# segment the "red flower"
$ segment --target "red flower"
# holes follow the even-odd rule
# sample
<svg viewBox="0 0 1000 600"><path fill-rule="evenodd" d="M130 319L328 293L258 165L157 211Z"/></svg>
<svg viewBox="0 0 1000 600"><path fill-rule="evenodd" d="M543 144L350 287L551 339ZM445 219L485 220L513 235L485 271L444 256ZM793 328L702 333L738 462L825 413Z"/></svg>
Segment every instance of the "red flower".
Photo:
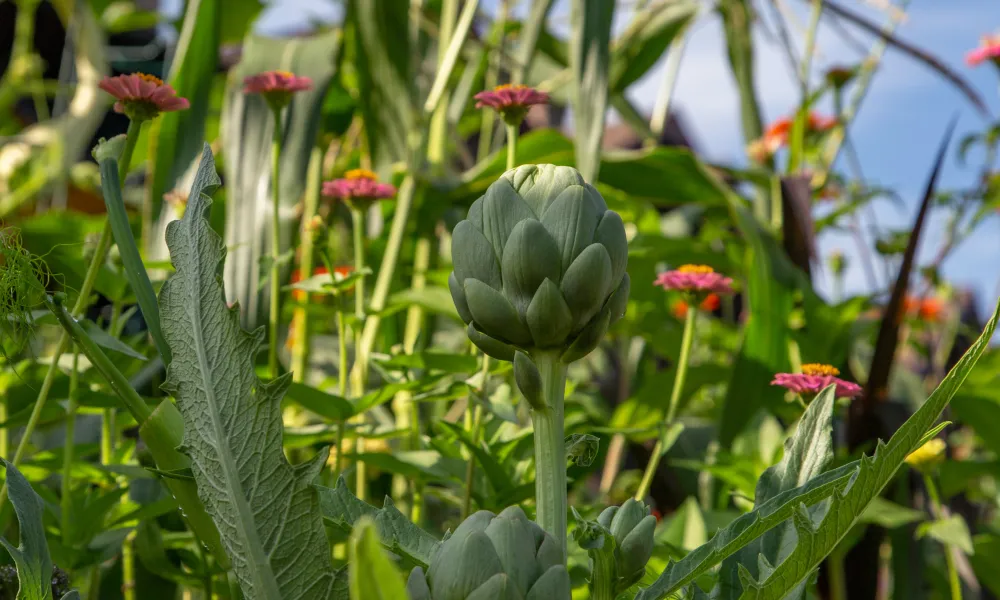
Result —
<svg viewBox="0 0 1000 600"><path fill-rule="evenodd" d="M720 294L732 293L732 279L715 272L711 267L700 265L684 265L677 269L660 273L653 284L668 290L676 290L694 292L710 292Z"/></svg>
<svg viewBox="0 0 1000 600"><path fill-rule="evenodd" d="M308 293L304 290L298 289L293 289L292 292L293 299L298 302L306 301ZM301 270L297 269L291 273L290 281L292 284L299 283L302 279ZM313 269L313 276L328 274L330 272L324 267L317 267Z"/></svg>
<svg viewBox="0 0 1000 600"><path fill-rule="evenodd" d="M357 200L366 200L370 201L379 199L392 198L396 192L396 188L392 185L378 182L376 174L364 169L355 169L347 172L344 178L324 182L322 191L325 196L343 199L348 201Z"/></svg>
<svg viewBox="0 0 1000 600"><path fill-rule="evenodd" d="M700 310L707 312L713 312L719 308L721 304L720 296L715 293L711 293L704 298L699 305ZM689 307L687 302L683 300L679 300L672 306L672 313L676 318L681 319L685 318Z"/></svg>
<svg viewBox="0 0 1000 600"><path fill-rule="evenodd" d="M1000 61L1000 35L995 35L991 36L983 36L980 47L967 53L965 60L969 66L975 66L987 60Z"/></svg>
<svg viewBox="0 0 1000 600"><path fill-rule="evenodd" d="M131 120L141 120L152 119L160 113L187 109L190 105L188 100L178 96L173 87L154 76L138 73L111 77L104 77L99 84L100 88L111 95L117 100L113 107L116 112L126 114Z"/></svg>
<svg viewBox="0 0 1000 600"><path fill-rule="evenodd" d="M938 298L919 298L911 296L906 296L903 302L903 313L907 316L928 322L936 322L941 320L942 314L945 307L944 303Z"/></svg>
<svg viewBox="0 0 1000 600"><path fill-rule="evenodd" d="M261 73L244 78L244 94L261 94L272 108L280 108L286 105L291 99L293 93L312 89L312 81L309 77L299 76L289 72L276 70Z"/></svg>
<svg viewBox="0 0 1000 600"><path fill-rule="evenodd" d="M835 396L852 398L862 394L862 389L859 385L838 378L839 370L829 365L819 364L804 364L802 368L802 373L778 373L770 384L783 387L801 395L813 396L832 384L836 386Z"/></svg>
<svg viewBox="0 0 1000 600"><path fill-rule="evenodd" d="M750 143L747 149L749 155L758 160L771 156L788 143L788 137L794 122L794 117L784 117L772 123L767 129L761 138ZM823 116L810 112L807 117L806 128L806 134L822 133L831 129L837 124L837 119L833 117Z"/></svg>
<svg viewBox="0 0 1000 600"><path fill-rule="evenodd" d="M519 125L526 114L529 107L538 104L545 104L549 102L549 95L528 86L517 84L505 84L496 87L492 90L479 92L473 97L477 100L476 108L490 107L500 113L505 122L511 125Z"/></svg>

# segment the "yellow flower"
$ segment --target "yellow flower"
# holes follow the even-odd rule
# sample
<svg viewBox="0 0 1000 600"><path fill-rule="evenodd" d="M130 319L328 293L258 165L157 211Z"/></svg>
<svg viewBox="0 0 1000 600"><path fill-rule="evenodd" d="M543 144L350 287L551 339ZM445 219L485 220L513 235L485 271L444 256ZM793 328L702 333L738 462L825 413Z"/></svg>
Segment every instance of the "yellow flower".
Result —
<svg viewBox="0 0 1000 600"><path fill-rule="evenodd" d="M815 376L837 376L841 373L837 368L826 364L810 363L808 364L803 364L801 368L803 374Z"/></svg>
<svg viewBox="0 0 1000 600"><path fill-rule="evenodd" d="M946 442L938 437L930 440L907 456L905 462L919 471L924 472L931 470L944 460L944 452L946 448Z"/></svg>

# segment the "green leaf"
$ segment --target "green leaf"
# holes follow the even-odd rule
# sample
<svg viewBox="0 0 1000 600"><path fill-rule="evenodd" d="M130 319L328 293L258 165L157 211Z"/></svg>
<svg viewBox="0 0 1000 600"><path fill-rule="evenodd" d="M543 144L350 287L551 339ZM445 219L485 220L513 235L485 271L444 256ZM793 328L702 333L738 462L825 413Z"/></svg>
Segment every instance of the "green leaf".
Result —
<svg viewBox="0 0 1000 600"><path fill-rule="evenodd" d="M478 363L477 357L469 354L459 354L431 351L423 351L410 354L399 354L381 363L386 369L423 369L441 371L449 373L471 373L476 370Z"/></svg>
<svg viewBox="0 0 1000 600"><path fill-rule="evenodd" d="M426 568L440 545L439 541L412 522L396 509L390 498L386 497L382 508L378 509L356 498L348 488L342 476L334 489L316 485L320 500L320 508L326 523L345 532L350 532L361 517L370 517L374 522L380 542L390 551L407 559L415 565Z"/></svg>
<svg viewBox="0 0 1000 600"><path fill-rule="evenodd" d="M174 396L184 421L183 451L189 455L200 498L216 524L240 585L247 599L312 598L325 600L332 597L336 579L316 495L311 484L325 463L326 452L293 468L283 454L280 402L289 382L287 376L265 384L255 376L254 361L263 333L248 334L239 327L237 310L228 309L218 274L224 258L224 245L205 218L211 202L206 194L219 184L210 150L206 146L183 220L172 222L167 230L167 242L176 271L159 292L165 337L174 350L182 349L168 367L165 388Z"/></svg>
<svg viewBox="0 0 1000 600"><path fill-rule="evenodd" d="M494 490L498 495L507 493L514 487L514 483L507 470L494 456L479 444L474 443L468 433L459 425L445 421L438 421L437 425L441 428L450 432L457 437L460 442L473 453L476 459L482 467Z"/></svg>
<svg viewBox="0 0 1000 600"><path fill-rule="evenodd" d="M350 596L352 600L395 600L408 598L405 584L401 574L379 547L375 524L369 518L363 518L357 525L350 539L350 557L349 568Z"/></svg>
<svg viewBox="0 0 1000 600"><path fill-rule="evenodd" d="M803 540L804 530L797 528L800 542L767 580L764 588L752 588L744 591L744 597L779 600L808 576L859 519L865 508L892 477L906 456L919 445L925 431L931 428L943 409L986 349L995 330L1000 310L1000 304L983 333L923 405L885 445L880 443L874 457L866 457L815 477L803 486L782 493L735 520L708 542L666 569L649 588L640 591L634 600L655 600L680 590L726 557L801 510L831 497L833 501L816 531Z"/></svg>
<svg viewBox="0 0 1000 600"><path fill-rule="evenodd" d="M571 434L565 439L565 444L567 460L575 465L583 467L589 467L596 458L599 452L600 441L598 437L588 434Z"/></svg>
<svg viewBox="0 0 1000 600"><path fill-rule="evenodd" d="M319 415L335 422L345 421L356 415L354 405L348 400L301 383L294 382L289 385L286 396L290 400Z"/></svg>
<svg viewBox="0 0 1000 600"><path fill-rule="evenodd" d="M571 2L570 64L575 88L574 119L576 166L587 182L596 181L600 166L601 143L603 135L608 102L610 47L610 38L615 4L615 0L590 0Z"/></svg>
<svg viewBox="0 0 1000 600"><path fill-rule="evenodd" d="M20 541L17 548L4 538L0 538L0 543L8 550L16 565L19 588L17 596L18 600L52 600L51 579L53 568L46 540L43 519L44 504L42 500L19 471L10 463L0 457L0 461L6 470L6 482L9 498L17 517L20 533Z"/></svg>
<svg viewBox="0 0 1000 600"><path fill-rule="evenodd" d="M80 322L82 328L92 339L94 343L108 350L114 351L135 359L143 361L147 360L145 356L141 354L117 338L113 337L106 331L89 320L81 319Z"/></svg>
<svg viewBox="0 0 1000 600"><path fill-rule="evenodd" d="M925 512L905 507L880 497L875 497L861 516L859 522L861 523L874 524L889 529L894 529L912 523L925 520Z"/></svg>
<svg viewBox="0 0 1000 600"><path fill-rule="evenodd" d="M683 30L698 12L698 5L688 0L674 0L653 3L641 11L637 11L632 22L626 30L615 42L611 57L610 74L610 88L612 93L620 93L645 75L656 64L672 42Z"/></svg>
<svg viewBox="0 0 1000 600"><path fill-rule="evenodd" d="M260 0L225 0L226 10L222 12L220 42L224 45L243 41L251 26L256 20L264 5Z"/></svg>
<svg viewBox="0 0 1000 600"><path fill-rule="evenodd" d="M993 534L981 534L973 537L974 553L969 560L980 583L994 594L1000 594L1000 571L995 566L1000 563L1000 536Z"/></svg>
<svg viewBox="0 0 1000 600"><path fill-rule="evenodd" d="M835 398L835 386L830 386L823 390L806 409L793 434L785 441L783 458L777 464L764 471L757 483L755 494L755 504L759 505L781 493L801 486L822 472L833 458L832 424ZM723 562L720 578L720 598L737 598L740 592L740 564L754 577L762 576L758 570L759 556L771 564L779 563L781 550L796 543L796 531L791 522L786 522L766 533ZM801 599L804 588L798 588L792 597Z"/></svg>
<svg viewBox="0 0 1000 600"><path fill-rule="evenodd" d="M974 553L973 545L970 533L964 519L959 515L952 515L945 518L922 523L916 529L916 538L930 537L947 546L952 546L956 547L969 556Z"/></svg>
<svg viewBox="0 0 1000 600"><path fill-rule="evenodd" d="M233 12L232 0L227 0L225 11L222 0L191 0L186 3L185 16L167 80L180 96L188 99L191 107L187 110L168 112L151 122L148 133L150 166L147 203L153 223L160 223L161 219L172 220L172 208L167 206L168 215L161 216L165 204L162 196L176 187L184 174L199 156L205 135L206 122L212 109L210 98L217 68L220 40L220 24L223 14Z"/></svg>
<svg viewBox="0 0 1000 600"><path fill-rule="evenodd" d="M244 326L252 327L266 311L268 295L259 291L259 249L268 246L273 210L271 203L271 148L274 124L272 111L260 95L243 93L243 77L270 70L284 70L312 79L312 89L295 93L283 116L283 137L280 164L280 233L282 253L289 252L294 231L299 227L294 208L304 192L308 166L319 133L324 99L334 77L338 52L341 44L339 30L332 30L321 35L276 39L249 36L243 45L241 61L229 72L222 113L221 134L227 170L226 245L230 250L225 268L225 283L230 300L238 301L243 308Z"/></svg>

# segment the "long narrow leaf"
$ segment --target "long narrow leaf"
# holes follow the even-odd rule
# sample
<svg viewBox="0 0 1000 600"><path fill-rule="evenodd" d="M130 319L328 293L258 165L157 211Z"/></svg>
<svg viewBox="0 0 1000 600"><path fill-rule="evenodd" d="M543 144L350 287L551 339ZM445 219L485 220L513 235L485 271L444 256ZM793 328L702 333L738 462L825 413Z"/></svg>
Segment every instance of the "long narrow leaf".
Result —
<svg viewBox="0 0 1000 600"><path fill-rule="evenodd" d="M574 79L574 119L576 166L586 181L596 182L600 166L600 153L608 102L609 65L610 59L610 38L615 4L615 0L573 0L571 5L570 64Z"/></svg>
<svg viewBox="0 0 1000 600"><path fill-rule="evenodd" d="M435 79L424 105L425 112L429 114L433 113L442 98L454 68L460 51L472 24L478 5L478 0L469 0L464 6L445 54L438 68Z"/></svg>
<svg viewBox="0 0 1000 600"><path fill-rule="evenodd" d="M21 600L52 600L51 578L53 569L45 534L43 519L44 503L21 473L10 463L0 457L0 462L6 470L6 479L8 490L8 496L16 512L20 533L20 544L16 547L2 537L0 542L7 550L15 562L19 587L17 598Z"/></svg>
<svg viewBox="0 0 1000 600"><path fill-rule="evenodd" d="M205 217L211 201L207 195L219 185L212 156L206 145L184 217L167 228L167 242L176 272L163 286L160 297L166 339L175 351L175 359L169 366L164 388L174 396L184 420L184 450L189 456L200 499L217 525L244 595L251 600L303 599L327 600L334 597L337 581L313 483L325 462L326 450L309 462L291 467L283 454L280 402L290 380L288 375L264 384L254 372L254 360L262 339L262 331L251 334L240 329L237 311L227 307L218 274L224 258L224 245Z"/></svg>

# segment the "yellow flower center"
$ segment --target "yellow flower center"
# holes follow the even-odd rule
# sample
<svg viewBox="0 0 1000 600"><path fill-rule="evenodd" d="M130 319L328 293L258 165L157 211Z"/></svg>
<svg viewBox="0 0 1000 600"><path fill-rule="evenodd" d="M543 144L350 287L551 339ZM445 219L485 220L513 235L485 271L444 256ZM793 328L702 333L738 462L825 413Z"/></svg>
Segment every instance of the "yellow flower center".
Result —
<svg viewBox="0 0 1000 600"><path fill-rule="evenodd" d="M815 376L836 376L840 374L840 371L836 368L830 365L824 364L811 363L809 364L804 364L801 369L804 374Z"/></svg>
<svg viewBox="0 0 1000 600"><path fill-rule="evenodd" d="M279 76L290 79L295 77L296 76L292 73L288 71L281 70L277 70L273 72Z"/></svg>
<svg viewBox="0 0 1000 600"><path fill-rule="evenodd" d="M527 89L528 86L521 84L512 84L508 83L506 84L502 84L495 87L493 91L514 90L518 90Z"/></svg>
<svg viewBox="0 0 1000 600"><path fill-rule="evenodd" d="M134 74L144 81L153 83L158 86L163 85L164 82L159 78L155 76L143 73L136 73Z"/></svg>
<svg viewBox="0 0 1000 600"><path fill-rule="evenodd" d="M905 459L906 463L919 470L932 466L942 460L946 446L945 441L939 438L935 438L930 440L910 454Z"/></svg>
<svg viewBox="0 0 1000 600"><path fill-rule="evenodd" d="M377 180L377 175L373 172L369 170L365 169L353 169L345 172L345 178L351 180L365 179L372 180Z"/></svg>
<svg viewBox="0 0 1000 600"><path fill-rule="evenodd" d="M682 266L677 269L680 273L697 274L707 274L714 273L714 268L704 265L695 265L687 264Z"/></svg>

